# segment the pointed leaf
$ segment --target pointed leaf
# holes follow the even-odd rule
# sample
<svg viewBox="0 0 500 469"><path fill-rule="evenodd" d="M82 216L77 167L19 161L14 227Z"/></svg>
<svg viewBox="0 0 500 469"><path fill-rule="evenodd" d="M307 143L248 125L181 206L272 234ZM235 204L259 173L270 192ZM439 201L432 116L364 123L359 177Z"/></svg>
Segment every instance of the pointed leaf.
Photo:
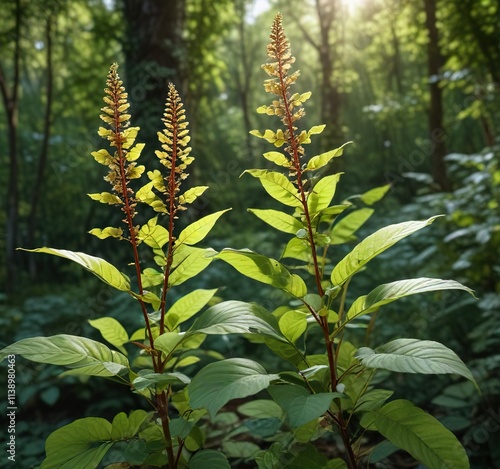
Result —
<svg viewBox="0 0 500 469"><path fill-rule="evenodd" d="M307 293L307 288L304 282L298 275L290 273L284 266L274 259L257 254L249 250L240 250L224 249L217 257L223 260L231 265L242 274L253 279L286 291L299 298L304 297Z"/></svg>
<svg viewBox="0 0 500 469"><path fill-rule="evenodd" d="M352 305L347 314L347 319L350 320L358 316L370 313L377 310L382 306L407 296L427 292L434 291L456 289L463 290L474 296L473 291L460 283L452 280L445 280L429 278L418 278L414 279L403 280L381 285L376 288L366 296L359 297Z"/></svg>
<svg viewBox="0 0 500 469"><path fill-rule="evenodd" d="M127 358L120 353L111 350L103 344L87 338L69 335L57 335L49 337L38 337L23 339L0 350L0 360L4 359L7 355L12 354L20 355L27 359L35 362L66 366L75 370L74 374L89 374L109 377L118 374L105 367L109 363L120 365L120 370L129 366ZM84 367L94 367L89 371Z"/></svg>
<svg viewBox="0 0 500 469"><path fill-rule="evenodd" d="M170 275L168 282L169 286L179 285L195 276L206 268L212 261L216 253L217 252L210 248L204 249L196 249L190 250L188 255L184 258Z"/></svg>
<svg viewBox="0 0 500 469"><path fill-rule="evenodd" d="M256 394L269 386L272 381L278 379L278 375L273 374L269 375L261 365L248 359L234 358L212 363L206 366L196 375L188 386L188 391L190 404L193 409L206 408L213 419L220 408L232 399L241 398Z"/></svg>
<svg viewBox="0 0 500 469"><path fill-rule="evenodd" d="M269 195L283 204L292 207L302 207L300 197L298 191L295 187L283 174L276 172L265 170L247 170L245 172L260 180L261 184Z"/></svg>
<svg viewBox="0 0 500 469"><path fill-rule="evenodd" d="M453 351L442 344L434 341L413 339L396 339L373 350L367 347L363 347L359 348L355 355L361 362L365 366L369 368L375 368L398 372L409 373L432 374L457 374L471 381L477 388L477 384L471 372L459 357Z"/></svg>
<svg viewBox="0 0 500 469"><path fill-rule="evenodd" d="M455 469L466 469L470 467L466 452L456 437L437 420L433 417L407 400L395 400L385 405L377 411L368 414L378 432L398 447L406 451L419 461L430 468ZM361 422L366 427L367 420Z"/></svg>
<svg viewBox="0 0 500 469"><path fill-rule="evenodd" d="M88 321L90 325L100 331L104 339L113 345L126 355L126 349L122 346L129 341L128 333L120 323L115 319L111 317L104 317L94 320L90 320Z"/></svg>
<svg viewBox="0 0 500 469"><path fill-rule="evenodd" d="M193 291L176 301L166 314L166 323L170 330L176 329L179 325L193 316L201 310L212 298L218 289L207 290L199 289Z"/></svg>
<svg viewBox="0 0 500 469"><path fill-rule="evenodd" d="M266 210L254 209L248 209L248 211L252 213L262 220L276 229L285 232L285 233L296 234L298 230L305 229L304 225L296 218L290 215L280 211L270 209Z"/></svg>
<svg viewBox="0 0 500 469"><path fill-rule="evenodd" d="M208 186L197 186L191 188L187 190L183 194L179 196L179 203L181 204L192 203L205 192L208 188Z"/></svg>
<svg viewBox="0 0 500 469"><path fill-rule="evenodd" d="M129 281L116 267L104 260L84 253L52 248L44 247L30 250L28 249L22 249L23 251L45 253L54 255L68 259L79 264L109 285L121 291L130 291L130 285Z"/></svg>
<svg viewBox="0 0 500 469"><path fill-rule="evenodd" d="M375 210L367 208L363 208L354 211L348 214L337 222L330 233L331 245L342 244L357 238L353 235L372 215Z"/></svg>
<svg viewBox="0 0 500 469"><path fill-rule="evenodd" d="M123 232L122 228L107 227L103 229L95 228L89 231L89 234L91 234L99 238L100 239L105 239L109 237L117 238L118 239L122 239L123 237Z"/></svg>
<svg viewBox="0 0 500 469"><path fill-rule="evenodd" d="M391 188L391 184L386 184L386 185L374 188L362 194L360 198L362 202L368 205L372 205L382 199L385 195Z"/></svg>
<svg viewBox="0 0 500 469"><path fill-rule="evenodd" d="M342 173L338 173L321 178L318 182L312 189L307 198L307 203L310 214L313 215L329 206L334 196L338 182Z"/></svg>
<svg viewBox="0 0 500 469"><path fill-rule="evenodd" d="M305 171L311 171L319 169L325 166L329 163L332 158L339 157L343 154L343 148L353 142L347 142L340 147L324 153L316 156L312 157L307 164Z"/></svg>
<svg viewBox="0 0 500 469"><path fill-rule="evenodd" d="M191 245L195 245L206 237L219 218L230 209L226 209L206 216L188 226L180 233L175 245L178 246L182 244Z"/></svg>
<svg viewBox="0 0 500 469"><path fill-rule="evenodd" d="M432 223L438 216L434 216L424 221L410 221L387 226L372 234L362 241L336 265L331 274L331 280L334 285L341 285L360 270L366 264L372 259L386 250L402 239L423 228Z"/></svg>

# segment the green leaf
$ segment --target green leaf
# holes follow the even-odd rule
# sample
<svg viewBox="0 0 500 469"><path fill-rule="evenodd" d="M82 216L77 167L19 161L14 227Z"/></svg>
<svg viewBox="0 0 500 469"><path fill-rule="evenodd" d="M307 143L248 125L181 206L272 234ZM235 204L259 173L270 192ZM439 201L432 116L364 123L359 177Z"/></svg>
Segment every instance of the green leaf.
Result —
<svg viewBox="0 0 500 469"><path fill-rule="evenodd" d="M100 202L101 203L113 205L118 204L122 204L122 203L121 199L116 195L108 192L100 192L102 193L98 193L86 194L93 200L95 200Z"/></svg>
<svg viewBox="0 0 500 469"><path fill-rule="evenodd" d="M271 400L267 399L256 399L251 401L250 401L243 404L238 407L238 412L243 415L249 417L257 419L266 419L274 417L280 419L282 418L283 412L280 406L275 402Z"/></svg>
<svg viewBox="0 0 500 469"><path fill-rule="evenodd" d="M267 388L272 397L280 406L286 414L287 423L293 428L297 428L321 416L328 410L336 393L325 393L311 394L304 387L293 385L275 385Z"/></svg>
<svg viewBox="0 0 500 469"><path fill-rule="evenodd" d="M273 152L268 152L263 154L264 157L268 160L276 164L277 165L282 166L287 168L291 167L291 163L287 157L283 154L279 152L275 151L271 151Z"/></svg>
<svg viewBox="0 0 500 469"><path fill-rule="evenodd" d="M307 198L307 203L309 211L312 216L316 213L328 207L334 196L338 182L342 173L338 173L321 178L312 189Z"/></svg>
<svg viewBox="0 0 500 469"><path fill-rule="evenodd" d="M407 296L432 291L456 289L463 290L474 296L473 291L460 283L452 280L445 280L421 277L423 278L403 280L381 285L374 289L368 295L357 298L348 311L347 316L347 320L351 320L361 315L367 314L377 310L382 306Z"/></svg>
<svg viewBox="0 0 500 469"><path fill-rule="evenodd" d="M88 255L84 253L52 248L42 247L43 248L31 249L20 249L24 251L31 252L46 253L65 258L77 263L109 285L121 291L130 292L130 285L129 281L118 269L108 262L100 258Z"/></svg>
<svg viewBox="0 0 500 469"><path fill-rule="evenodd" d="M46 458L41 465L41 469L60 469L83 468L97 467L113 444L111 437L112 426L110 422L102 418L88 417L90 418L79 419L51 433L47 439L45 447L46 451Z"/></svg>
<svg viewBox="0 0 500 469"><path fill-rule="evenodd" d="M111 154L105 149L100 149L102 150L92 152L91 154L97 162L103 165L107 166L112 162L113 158Z"/></svg>
<svg viewBox="0 0 500 469"><path fill-rule="evenodd" d="M172 330L176 329L180 324L189 319L201 310L212 298L218 289L207 290L199 289L193 291L176 301L166 314L166 323L169 329Z"/></svg>
<svg viewBox="0 0 500 469"><path fill-rule="evenodd" d="M202 249L194 248L189 250L189 253L170 274L168 282L169 287L176 285L179 285L195 276L206 268L212 261L216 253L217 252L210 248Z"/></svg>
<svg viewBox="0 0 500 469"><path fill-rule="evenodd" d="M209 308L197 318L188 332L188 334L196 333L211 334L230 334L234 333L243 334L248 334L252 333L267 337L271 337L281 341L285 341L284 337L279 333L276 320L272 314L255 304L236 301L225 301Z"/></svg>
<svg viewBox="0 0 500 469"><path fill-rule="evenodd" d="M305 228L303 224L296 218L290 215L280 211L276 210L269 209L265 210L255 209L248 209L249 212L252 213L265 222L277 230L295 235L298 230Z"/></svg>
<svg viewBox="0 0 500 469"><path fill-rule="evenodd" d="M241 398L256 394L269 386L272 381L278 379L278 375L273 374L269 375L261 365L248 359L234 358L212 363L201 369L188 386L188 391L190 404L193 409L206 408L213 419L219 409L232 399Z"/></svg>
<svg viewBox="0 0 500 469"><path fill-rule="evenodd" d="M120 353L111 350L103 344L86 338L69 335L56 335L49 337L36 337L23 339L4 348L0 353L0 361L10 354L20 355L29 360L39 363L45 363L65 366L74 370L73 374L81 374L107 377L117 375L109 365L117 364L120 371L129 367L128 359Z"/></svg>
<svg viewBox="0 0 500 469"><path fill-rule="evenodd" d="M377 411L368 413L369 418L362 422L363 426L372 421L377 431L395 445L411 454L418 461L432 469L466 469L470 467L466 452L455 436L433 417L407 400L395 400L385 405Z"/></svg>
<svg viewBox="0 0 500 469"><path fill-rule="evenodd" d="M294 237L287 244L281 258L292 258L303 261L308 262L312 256L310 247L305 240Z"/></svg>
<svg viewBox="0 0 500 469"><path fill-rule="evenodd" d="M308 136L320 134L323 132L326 126L326 124L320 124L322 125L318 125L311 127L311 128L308 132Z"/></svg>
<svg viewBox="0 0 500 469"><path fill-rule="evenodd" d="M307 164L305 171L311 171L319 169L323 167L329 163L332 158L338 157L342 155L344 147L353 142L347 142L340 147L335 149L316 156L312 157Z"/></svg>
<svg viewBox="0 0 500 469"><path fill-rule="evenodd" d="M167 229L160 225L157 225L157 217L156 217L149 220L146 225L143 225L140 229L137 238L142 241L147 245L155 249L161 249L169 240L169 233Z"/></svg>
<svg viewBox="0 0 500 469"><path fill-rule="evenodd" d="M120 323L115 319L111 317L105 317L94 320L90 320L88 321L90 325L100 331L103 338L120 350L123 354L127 355L126 349L122 346L129 341L128 333Z"/></svg>
<svg viewBox="0 0 500 469"><path fill-rule="evenodd" d="M280 329L283 334L291 343L295 343L305 331L307 327L307 315L300 311L292 310L285 313L279 320L279 325Z"/></svg>
<svg viewBox="0 0 500 469"><path fill-rule="evenodd" d="M226 209L206 216L195 222L189 225L180 233L178 238L174 246L178 246L182 244L191 245L195 245L206 237L217 221L223 214L231 209Z"/></svg>
<svg viewBox="0 0 500 469"><path fill-rule="evenodd" d="M284 266L274 259L257 254L249 250L240 250L224 249L217 257L228 263L245 276L283 290L296 297L301 298L307 294L307 288L304 282L298 275L290 273Z"/></svg>
<svg viewBox="0 0 500 469"><path fill-rule="evenodd" d="M109 237L117 238L118 239L122 239L123 237L123 232L122 228L107 227L103 229L95 228L89 231L89 234L91 234L99 238L100 239L105 239Z"/></svg>
<svg viewBox="0 0 500 469"><path fill-rule="evenodd" d="M154 343L155 349L161 351L169 356L177 349L182 342L189 337L184 333L176 332L166 332L155 339Z"/></svg>
<svg viewBox="0 0 500 469"><path fill-rule="evenodd" d="M126 156L127 161L130 162L136 161L140 156L143 149L144 149L145 145L144 143L137 143L133 148L129 150Z"/></svg>
<svg viewBox="0 0 500 469"><path fill-rule="evenodd" d="M360 347L354 356L359 359L363 365L369 368L375 368L398 372L428 374L457 374L471 381L477 387L476 382L470 371L459 357L453 351L442 344L434 341L413 339L396 339L373 350L367 347Z"/></svg>
<svg viewBox="0 0 500 469"><path fill-rule="evenodd" d="M439 216L435 216L423 221L410 221L387 226L377 231L363 240L348 254L336 265L331 274L331 280L334 285L341 285L358 272L366 264L372 259L386 250L402 239L425 227L433 222Z"/></svg>
<svg viewBox="0 0 500 469"><path fill-rule="evenodd" d="M391 188L391 183L386 185L371 189L360 196L361 201L368 205L372 205L382 199L385 195Z"/></svg>
<svg viewBox="0 0 500 469"><path fill-rule="evenodd" d="M183 194L179 196L179 203L182 204L192 203L205 192L208 188L208 186L197 186L191 188L187 190Z"/></svg>
<svg viewBox="0 0 500 469"><path fill-rule="evenodd" d="M269 195L283 204L292 207L302 207L302 205L298 191L294 185L289 181L287 177L280 173L266 170L260 170L255 169L246 171L244 172L260 180L261 184Z"/></svg>
<svg viewBox="0 0 500 469"><path fill-rule="evenodd" d="M139 391L143 390L149 387L159 386L160 387L167 386L173 384L188 384L190 381L189 377L183 374L178 372L168 373L155 373L149 370L142 370L132 383L135 389Z"/></svg>
<svg viewBox="0 0 500 469"><path fill-rule="evenodd" d="M144 422L150 418L150 416L145 410L133 410L128 417L125 412L121 412L113 418L111 434L112 439L117 440L132 439L137 435Z"/></svg>
<svg viewBox="0 0 500 469"><path fill-rule="evenodd" d="M354 211L341 218L334 226L330 234L331 241L331 245L343 244L344 243L356 239L354 234L371 216L374 212L374 209L363 208Z"/></svg>
<svg viewBox="0 0 500 469"><path fill-rule="evenodd" d="M225 455L222 453L215 450L208 449L204 449L197 452L189 461L188 465L188 469L230 469L231 467Z"/></svg>

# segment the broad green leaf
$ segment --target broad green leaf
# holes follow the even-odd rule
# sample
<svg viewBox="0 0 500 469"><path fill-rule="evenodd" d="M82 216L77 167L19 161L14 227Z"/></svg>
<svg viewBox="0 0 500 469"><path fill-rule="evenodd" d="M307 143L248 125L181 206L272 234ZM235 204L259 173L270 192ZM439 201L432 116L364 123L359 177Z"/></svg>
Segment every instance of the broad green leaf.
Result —
<svg viewBox="0 0 500 469"><path fill-rule="evenodd" d="M231 209L226 209L206 216L188 226L180 233L175 245L178 246L182 244L191 245L195 245L206 237L217 221L223 214Z"/></svg>
<svg viewBox="0 0 500 469"><path fill-rule="evenodd" d="M176 301L166 314L166 323L169 329L172 330L176 329L179 325L193 316L201 310L212 298L218 289L208 290L199 289L193 291Z"/></svg>
<svg viewBox="0 0 500 469"><path fill-rule="evenodd" d="M367 419L362 420L363 427L372 422L376 430L396 446L406 451L423 464L432 469L466 469L470 467L466 452L456 437L437 420L433 417L407 400L395 400L385 405L377 411L368 413Z"/></svg>
<svg viewBox="0 0 500 469"><path fill-rule="evenodd" d="M297 428L321 416L328 410L336 393L326 393L310 394L308 390L300 386L292 385L273 385L267 389L272 397L280 406L285 411L287 423L293 428Z"/></svg>
<svg viewBox="0 0 500 469"><path fill-rule="evenodd" d="M181 204L192 203L205 192L208 188L208 186L197 186L187 189L183 194L179 196L179 203Z"/></svg>
<svg viewBox="0 0 500 469"><path fill-rule="evenodd" d="M347 142L340 147L324 153L316 156L312 157L307 164L305 171L311 171L319 169L323 167L329 163L332 158L338 157L342 155L344 147L353 142Z"/></svg>
<svg viewBox="0 0 500 469"><path fill-rule="evenodd" d="M263 154L264 157L268 160L276 164L277 165L282 166L287 168L291 167L291 163L289 159L282 153L275 151L271 151L273 152L268 152Z"/></svg>
<svg viewBox="0 0 500 469"><path fill-rule="evenodd" d="M166 213L167 211L166 205L164 203L153 191L154 181L148 183L143 186L136 192L135 196L140 202L145 203L149 205L157 212L162 213Z"/></svg>
<svg viewBox="0 0 500 469"><path fill-rule="evenodd" d="M308 136L320 134L322 133L326 126L326 124L320 124L322 125L318 125L311 127L311 128L308 132Z"/></svg>
<svg viewBox="0 0 500 469"><path fill-rule="evenodd" d="M372 259L386 250L402 239L425 227L433 222L439 216L435 216L423 221L410 221L387 226L377 231L363 240L348 254L336 265L331 274L331 280L334 285L341 285L358 272L366 264Z"/></svg>
<svg viewBox="0 0 500 469"><path fill-rule="evenodd" d="M141 153L145 146L145 144L143 143L137 143L133 148L129 150L126 156L127 161L131 162L135 161L140 157Z"/></svg>
<svg viewBox="0 0 500 469"><path fill-rule="evenodd" d="M122 239L123 237L123 232L122 228L107 227L103 229L95 228L89 231L89 234L91 234L99 238L100 239L105 239L109 237L117 238L118 239Z"/></svg>
<svg viewBox="0 0 500 469"><path fill-rule="evenodd" d="M243 415L249 417L259 419L265 419L274 417L279 419L283 416L283 412L280 406L275 402L271 400L267 399L257 399L249 401L243 404L238 407L238 412Z"/></svg>
<svg viewBox="0 0 500 469"><path fill-rule="evenodd" d="M236 301L225 301L209 308L197 318L187 333L191 334L195 332L206 334L249 334L254 333L262 336L271 337L281 341L285 341L284 337L279 333L276 319L269 312L255 304Z"/></svg>
<svg viewBox="0 0 500 469"><path fill-rule="evenodd" d="M95 200L100 202L100 203L113 205L118 204L122 204L122 200L116 195L108 192L100 192L102 193L98 193L86 194L93 200Z"/></svg>
<svg viewBox="0 0 500 469"><path fill-rule="evenodd" d="M369 208L363 208L354 211L341 218L334 226L329 236L331 240L332 245L342 244L349 241L356 239L354 235L359 228L369 219L374 212L374 210Z"/></svg>
<svg viewBox="0 0 500 469"><path fill-rule="evenodd" d="M290 215L280 211L276 210L269 209L265 210L255 209L248 209L248 211L252 213L269 225L278 230L283 232L288 233L295 235L299 229L305 229L304 225L296 218Z"/></svg>
<svg viewBox="0 0 500 469"><path fill-rule="evenodd" d="M142 226L139 231L137 238L142 241L147 245L155 249L161 249L164 245L168 243L169 239L169 234L167 229L160 225L157 225L157 216L148 221L147 224Z"/></svg>
<svg viewBox="0 0 500 469"><path fill-rule="evenodd" d="M290 273L284 266L274 259L257 254L249 250L239 250L225 249L219 253L217 257L228 263L245 276L261 282L281 289L299 298L304 297L307 293L307 288L304 282L298 275Z"/></svg>
<svg viewBox="0 0 500 469"><path fill-rule="evenodd" d="M50 434L46 441L45 447L46 451L46 457L41 466L41 469L65 469L98 467L101 461L114 443L111 438L112 426L110 422L102 418L88 417L90 418L79 419L57 430Z"/></svg>
<svg viewBox="0 0 500 469"><path fill-rule="evenodd" d="M97 162L103 165L107 166L111 163L113 158L111 154L105 149L100 149L102 150L92 152L91 154Z"/></svg>
<svg viewBox="0 0 500 469"><path fill-rule="evenodd" d="M251 458L260 450L259 446L252 442L246 441L239 441L225 440L222 444L222 450L228 458L240 458L247 459Z"/></svg>
<svg viewBox="0 0 500 469"><path fill-rule="evenodd" d="M197 452L189 461L188 465L188 469L230 469L231 467L225 455L219 451L208 449L204 449Z"/></svg>
<svg viewBox="0 0 500 469"><path fill-rule="evenodd" d="M287 244L281 258L291 258L303 261L308 262L312 256L310 247L305 240L299 238L293 237Z"/></svg>
<svg viewBox="0 0 500 469"><path fill-rule="evenodd" d="M122 346L129 341L128 333L120 323L115 319L111 317L105 317L94 320L90 320L88 321L90 325L100 331L103 338L120 350L123 354L127 355L126 349Z"/></svg>
<svg viewBox="0 0 500 469"><path fill-rule="evenodd" d="M361 396L355 403L355 407L354 412L360 412L373 411L377 410L384 404L386 400L390 398L395 392L387 390L381 389L372 389Z"/></svg>
<svg viewBox="0 0 500 469"><path fill-rule="evenodd" d="M366 192L360 196L361 201L368 205L372 205L382 199L385 195L391 188L391 184L386 184L386 185L374 188Z"/></svg>
<svg viewBox="0 0 500 469"><path fill-rule="evenodd" d="M309 211L312 216L316 213L328 207L333 199L339 179L343 172L331 175L322 178L314 185L307 198L307 203Z"/></svg>
<svg viewBox="0 0 500 469"><path fill-rule="evenodd" d="M360 347L355 355L365 367L372 368L385 369L391 371L409 373L432 374L457 374L471 381L477 387L476 382L470 371L460 358L453 351L442 344L434 341L413 339L396 339L373 350L367 347Z"/></svg>
<svg viewBox="0 0 500 469"><path fill-rule="evenodd" d="M403 280L381 285L374 289L368 295L357 298L348 311L347 316L347 320L351 320L358 316L370 313L377 310L382 306L407 296L422 293L434 291L456 289L463 290L473 295L473 291L460 283L452 280L445 280L429 278L418 278L414 279Z"/></svg>
<svg viewBox="0 0 500 469"><path fill-rule="evenodd" d="M137 434L145 421L151 417L145 410L134 410L127 416L125 412L121 412L114 417L112 423L111 437L115 440L121 440L134 438Z"/></svg>
<svg viewBox="0 0 500 469"><path fill-rule="evenodd" d="M163 284L164 277L162 273L152 268L145 268L141 274L141 278L142 284L144 288L148 288L152 286L157 286Z"/></svg>
<svg viewBox="0 0 500 469"><path fill-rule="evenodd" d="M169 286L179 285L195 276L206 268L212 261L216 253L213 249L208 248L206 249L196 249L190 250L188 255L180 263L170 275L168 282Z"/></svg>
<svg viewBox="0 0 500 469"><path fill-rule="evenodd" d="M302 207L300 196L296 187L290 182L286 176L280 173L266 170L260 170L254 169L245 171L245 173L248 173L252 176L260 180L261 184L269 195L283 204L292 207Z"/></svg>
<svg viewBox="0 0 500 469"><path fill-rule="evenodd" d="M120 353L111 350L103 344L87 338L69 335L56 335L49 337L36 337L23 339L3 349L0 353L0 361L10 354L20 355L29 360L40 363L65 366L74 370L74 374L82 374L100 376L112 376L118 374L106 368L107 364L118 364L120 372L123 368L128 368L129 364L127 358Z"/></svg>
<svg viewBox="0 0 500 469"><path fill-rule="evenodd" d="M132 383L135 389L139 391L143 390L149 387L157 386L162 387L173 384L188 384L190 381L189 377L183 374L178 372L168 373L155 373L149 370L143 370L143 372L139 372L138 378L137 376Z"/></svg>
<svg viewBox="0 0 500 469"><path fill-rule="evenodd" d="M206 408L213 419L220 408L232 399L241 398L256 394L269 386L272 380L280 379L278 375L268 374L261 365L251 360L239 358L233 358L212 363L201 369L188 386L188 391L190 404L193 409Z"/></svg>
<svg viewBox="0 0 500 469"><path fill-rule="evenodd" d="M295 343L305 331L307 327L307 315L300 311L292 310L285 313L279 320L279 327L284 336L292 343Z"/></svg>
<svg viewBox="0 0 500 469"><path fill-rule="evenodd" d="M183 341L187 339L187 335L185 333L175 332L166 332L155 339L154 343L155 349L161 351L169 357L178 347Z"/></svg>
<svg viewBox="0 0 500 469"><path fill-rule="evenodd" d="M31 249L21 249L24 251L31 252L46 253L65 258L77 263L109 285L121 291L130 291L130 285L129 281L118 269L108 262L100 258L88 255L84 253L52 248L42 247L43 248Z"/></svg>

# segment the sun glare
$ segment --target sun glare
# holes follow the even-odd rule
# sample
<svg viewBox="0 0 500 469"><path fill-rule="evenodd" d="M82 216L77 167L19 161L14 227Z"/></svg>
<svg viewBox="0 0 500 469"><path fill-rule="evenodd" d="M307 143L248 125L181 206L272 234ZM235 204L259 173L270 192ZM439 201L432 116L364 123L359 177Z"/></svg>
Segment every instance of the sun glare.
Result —
<svg viewBox="0 0 500 469"><path fill-rule="evenodd" d="M345 8L347 8L348 11L352 11L363 8L366 2L366 0L340 0L340 1Z"/></svg>

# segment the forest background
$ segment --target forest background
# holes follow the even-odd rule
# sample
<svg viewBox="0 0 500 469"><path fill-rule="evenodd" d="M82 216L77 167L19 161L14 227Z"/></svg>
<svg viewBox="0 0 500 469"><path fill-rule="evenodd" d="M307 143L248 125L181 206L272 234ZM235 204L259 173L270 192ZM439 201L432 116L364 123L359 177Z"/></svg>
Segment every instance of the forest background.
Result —
<svg viewBox="0 0 500 469"><path fill-rule="evenodd" d="M301 91L313 91L304 125L328 124L318 152L353 141L334 170L346 172L339 187L339 198L388 183L393 186L374 218L362 229L366 233L391 223L443 213L446 217L421 234L401 243L382 256L359 290L398 277L430 276L455 279L474 289L479 300L438 293L407 300L383 312L390 317L375 342L401 337L437 339L456 351L472 370L482 389L481 395L449 378L391 377L401 395L411 393L415 403L431 411L461 438L474 467L500 467L500 207L499 129L500 119L500 2L496 0L210 0L3 0L0 10L0 184L3 204L0 216L1 346L29 336L60 333L93 335L87 321L108 314L135 328L140 320L129 313L130 300L113 294L74 266L51 256L33 256L14 249L49 246L87 252L122 263L112 241L98 241L87 233L92 227L110 224L108 208L94 203L85 195L107 185L89 153L99 147L99 109L107 70L113 61L119 62L132 107L133 124L141 126L141 139L152 149L169 81L174 81L183 97L191 125L192 145L197 163L189 184L211 186L190 216L195 217L233 206L210 238L212 247L248 248L271 254L284 240L258 226L245 209L261 204L257 182L239 180L240 174L249 167L264 167L261 144L249 135L250 130L265 127L255 109L264 102L262 65L272 17L280 10L301 72ZM45 436L69 419L89 415L113 415L117 409L135 404L128 396L118 403L115 395L90 382L84 386L76 379L58 380L55 368L18 361L21 419L18 429L20 456L28 464L40 462ZM256 301L270 310L282 300L253 282L237 280L222 263L214 263L202 277L203 287L218 287L221 298ZM256 355L271 373L274 359L232 336L215 345L227 356Z"/></svg>

